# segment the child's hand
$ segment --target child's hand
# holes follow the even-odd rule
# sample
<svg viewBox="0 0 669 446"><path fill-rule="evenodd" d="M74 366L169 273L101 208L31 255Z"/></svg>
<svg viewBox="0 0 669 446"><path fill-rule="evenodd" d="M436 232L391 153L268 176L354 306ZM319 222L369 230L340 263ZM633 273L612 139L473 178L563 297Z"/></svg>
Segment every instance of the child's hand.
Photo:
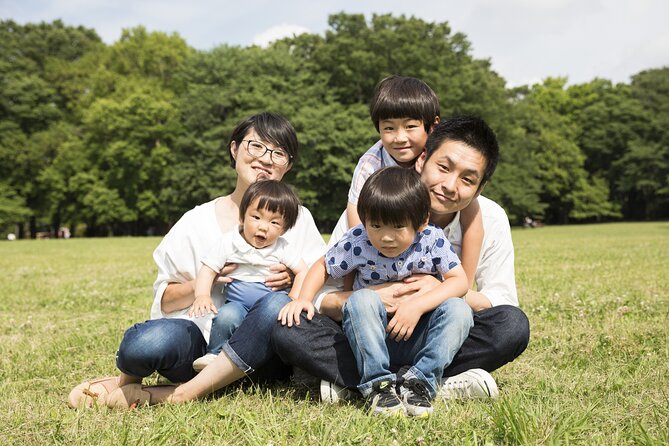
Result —
<svg viewBox="0 0 669 446"><path fill-rule="evenodd" d="M312 302L306 300L296 299L285 305L280 311L277 320L281 321L281 325L287 325L292 328L293 322L297 325L300 325L300 316L303 311L307 311L307 319L311 320L315 312L315 308Z"/></svg>
<svg viewBox="0 0 669 446"><path fill-rule="evenodd" d="M188 316L193 317L206 316L204 315L212 313L216 314L218 313L217 309L212 300L210 296L198 296L195 300L190 308L188 312Z"/></svg>
<svg viewBox="0 0 669 446"><path fill-rule="evenodd" d="M408 301L398 304L394 315L386 327L386 331L392 339L398 342L408 340L411 336L422 314L423 313Z"/></svg>

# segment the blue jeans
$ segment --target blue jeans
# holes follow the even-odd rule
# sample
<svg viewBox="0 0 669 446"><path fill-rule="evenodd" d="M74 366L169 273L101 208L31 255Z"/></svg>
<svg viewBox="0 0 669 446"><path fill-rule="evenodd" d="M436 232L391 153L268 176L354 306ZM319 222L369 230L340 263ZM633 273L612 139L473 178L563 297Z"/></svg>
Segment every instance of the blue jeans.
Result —
<svg viewBox="0 0 669 446"><path fill-rule="evenodd" d="M223 344L222 349L237 367L248 375L260 368L277 359L274 352L274 348L271 342L271 335L275 326L280 324L277 319L279 311L291 300L285 292L273 292L264 296L256 302L240 325L227 342Z"/></svg>
<svg viewBox="0 0 669 446"><path fill-rule="evenodd" d="M142 378L157 372L173 382L185 382L196 376L192 366L193 361L207 353L207 344L196 324L189 320L163 318L136 324L127 330L119 347L116 358L117 368L124 373ZM238 367L257 381L284 379L290 375L291 367L287 366L275 355L270 340L272 330L277 323L277 317L280 310L290 299L285 292L276 292L259 299L227 342L223 343L223 349Z"/></svg>
<svg viewBox="0 0 669 446"><path fill-rule="evenodd" d="M226 287L226 303L218 309L218 315L213 318L208 348L207 353L217 354L221 352L223 346L241 324L247 315L251 307L260 299L268 294L274 293L262 283L250 282L244 282L235 280ZM279 293L286 293L282 291Z"/></svg>
<svg viewBox="0 0 669 446"><path fill-rule="evenodd" d="M127 330L117 352L116 359L117 368L124 373L138 377L145 377L157 372L173 382L186 382L195 376L192 366L193 361L205 354L207 345L205 340L196 324L187 319L156 319L136 324Z"/></svg>
<svg viewBox="0 0 669 446"><path fill-rule="evenodd" d="M343 307L343 330L350 343L361 379L358 388L364 397L370 394L374 383L387 380L395 381L396 376L390 369L391 363L411 366L404 376L408 378L417 378L426 383L432 397L436 395L444 367L448 366L466 338L473 323L472 312L469 306L461 299L448 299L434 310L422 316L418 322L411 337L407 340L397 342L389 337L385 330L389 320L385 307L376 292L366 289L353 292Z"/></svg>
<svg viewBox="0 0 669 446"><path fill-rule="evenodd" d="M297 365L311 375L350 388L355 388L361 382L352 350L340 324L321 314L316 314L311 321L307 320L303 313L300 326L289 327L276 324L271 337L272 347L283 363ZM443 376L450 377L470 369L479 368L491 372L520 356L527 346L530 338L530 328L528 318L517 306L501 305L474 313L474 325L471 329L467 338L449 366L444 369Z"/></svg>

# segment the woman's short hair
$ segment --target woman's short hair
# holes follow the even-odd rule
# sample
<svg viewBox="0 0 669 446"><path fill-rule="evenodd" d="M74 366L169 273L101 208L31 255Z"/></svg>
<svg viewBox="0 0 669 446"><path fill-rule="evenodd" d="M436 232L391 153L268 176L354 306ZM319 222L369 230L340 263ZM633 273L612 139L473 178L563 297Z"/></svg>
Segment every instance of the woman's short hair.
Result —
<svg viewBox="0 0 669 446"><path fill-rule="evenodd" d="M261 140L272 144L277 147L283 148L290 156L290 163L294 162L297 156L298 150L298 140L295 130L290 122L284 117L278 114L270 112L263 112L252 116L239 123L232 132L227 146L229 150L233 140L239 149L244 138L251 129L255 130ZM230 152L231 167L235 167L235 159Z"/></svg>
<svg viewBox="0 0 669 446"><path fill-rule="evenodd" d="M291 188L286 184L276 180L260 180L249 186L242 198L239 209L239 213L240 221L243 221L246 212L253 201L257 198L259 199L258 204L258 209L266 209L271 212L278 212L283 216L284 222L284 231L287 231L295 225L299 214L300 202L297 196Z"/></svg>
<svg viewBox="0 0 669 446"><path fill-rule="evenodd" d="M404 225L410 222L412 227L417 230L426 222L429 216L430 200L429 194L427 189L420 179L420 175L412 168L404 168L396 166L381 169L370 176L366 181L360 193L357 208L358 214L364 225L374 222L390 225Z"/></svg>

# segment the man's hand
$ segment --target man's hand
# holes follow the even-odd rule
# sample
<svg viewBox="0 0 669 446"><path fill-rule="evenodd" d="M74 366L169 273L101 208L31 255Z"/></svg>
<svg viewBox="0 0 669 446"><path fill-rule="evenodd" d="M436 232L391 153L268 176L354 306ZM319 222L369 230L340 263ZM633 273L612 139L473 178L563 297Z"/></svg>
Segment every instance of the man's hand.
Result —
<svg viewBox="0 0 669 446"><path fill-rule="evenodd" d="M401 298L413 296L419 296L427 292L441 284L441 281L433 275L425 274L415 274L404 279L402 285L395 290L394 297L397 298Z"/></svg>
<svg viewBox="0 0 669 446"><path fill-rule="evenodd" d="M395 313L397 305L407 296L398 296L397 292L405 286L402 282L388 282L381 284L368 287L373 290L378 294L381 301L383 303L387 313L391 314Z"/></svg>
<svg viewBox="0 0 669 446"><path fill-rule="evenodd" d="M222 269L219 272L215 279L215 283L230 283L234 280L227 276L237 268L237 263L226 263Z"/></svg>
<svg viewBox="0 0 669 446"><path fill-rule="evenodd" d="M282 263L273 265L269 268L274 274L266 277L265 281L265 285L273 291L277 291L282 290L288 288L292 285L294 278L294 273Z"/></svg>

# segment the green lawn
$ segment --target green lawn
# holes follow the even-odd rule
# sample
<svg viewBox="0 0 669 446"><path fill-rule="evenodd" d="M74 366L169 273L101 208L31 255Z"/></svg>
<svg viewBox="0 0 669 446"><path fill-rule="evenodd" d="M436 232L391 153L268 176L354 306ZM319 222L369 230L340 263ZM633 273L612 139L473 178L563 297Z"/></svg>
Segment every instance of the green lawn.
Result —
<svg viewBox="0 0 669 446"><path fill-rule="evenodd" d="M493 373L502 395L498 401L436 402L434 416L427 420L374 418L366 415L355 405L323 406L301 386L258 387L248 384L235 386L207 400L180 406L159 406L132 412L111 411L104 408L82 411L68 410L65 400L70 388L87 378L115 374L114 354L125 328L147 317L155 271L151 256L159 238L76 239L43 241L0 242L0 415L0 443L21 445L64 444L219 444L284 445L389 444L412 445L451 444L669 444L669 222L552 227L514 231L519 299L531 322L532 335L528 349L518 360Z"/></svg>

